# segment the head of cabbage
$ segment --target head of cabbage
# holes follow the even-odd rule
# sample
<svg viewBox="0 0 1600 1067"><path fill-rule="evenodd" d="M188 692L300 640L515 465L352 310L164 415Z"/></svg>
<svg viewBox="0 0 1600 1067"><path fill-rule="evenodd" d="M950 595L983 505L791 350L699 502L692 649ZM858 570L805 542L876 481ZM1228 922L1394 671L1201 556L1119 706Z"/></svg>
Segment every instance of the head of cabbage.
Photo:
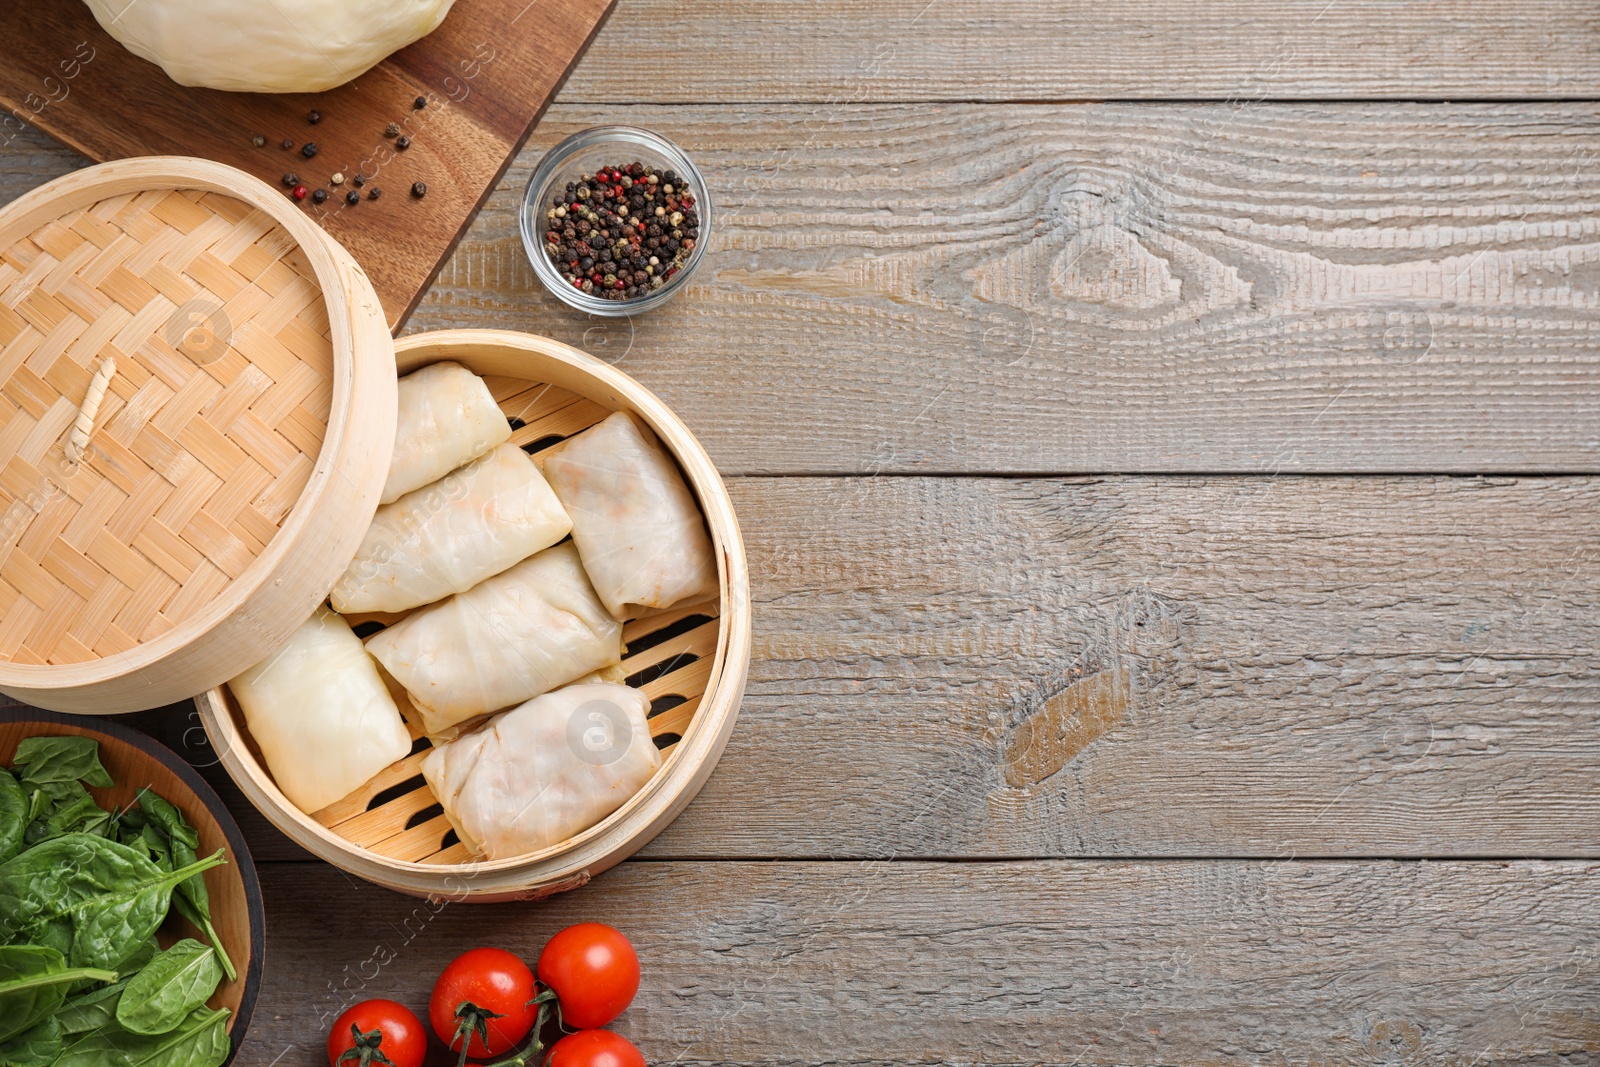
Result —
<svg viewBox="0 0 1600 1067"><path fill-rule="evenodd" d="M281 92L319 92L352 80L391 53L436 29L454 0L85 0L100 25L130 51L161 66L174 81L184 85L236 91Z"/></svg>

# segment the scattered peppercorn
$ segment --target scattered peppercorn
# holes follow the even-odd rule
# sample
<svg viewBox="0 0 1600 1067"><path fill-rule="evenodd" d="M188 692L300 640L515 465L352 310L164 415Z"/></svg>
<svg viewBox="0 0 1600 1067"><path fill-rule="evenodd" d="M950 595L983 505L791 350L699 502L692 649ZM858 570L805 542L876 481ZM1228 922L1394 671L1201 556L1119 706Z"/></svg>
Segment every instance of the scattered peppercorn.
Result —
<svg viewBox="0 0 1600 1067"><path fill-rule="evenodd" d="M266 142L265 136L257 135L252 138L252 146L259 148L264 146Z"/></svg>
<svg viewBox="0 0 1600 1067"><path fill-rule="evenodd" d="M417 181L412 185L411 190L412 196L419 199L425 196L427 192L427 187L425 183L421 181Z"/></svg>
<svg viewBox="0 0 1600 1067"><path fill-rule="evenodd" d="M330 184L336 186L344 184L345 177L342 172L335 172L330 179Z"/></svg>
<svg viewBox="0 0 1600 1067"><path fill-rule="evenodd" d="M353 189L347 192L345 197L346 203L352 206L357 205L361 199L361 195Z"/></svg>
<svg viewBox="0 0 1600 1067"><path fill-rule="evenodd" d="M284 150L291 150L294 146L294 140L285 137L280 143L280 148Z"/></svg>
<svg viewBox="0 0 1600 1067"><path fill-rule="evenodd" d="M392 122L387 124L384 130L384 136L387 138L393 138L398 136L400 132L400 128L398 124Z"/></svg>
<svg viewBox="0 0 1600 1067"><path fill-rule="evenodd" d="M314 203L321 204L327 200L328 194L325 188L319 188L311 194L311 198Z"/></svg>
<svg viewBox="0 0 1600 1067"><path fill-rule="evenodd" d="M307 114L307 121L313 125L320 123L322 117L319 111L313 110Z"/></svg>
<svg viewBox="0 0 1600 1067"><path fill-rule="evenodd" d="M306 186L302 184L297 184L292 191L294 198L298 200L304 200L308 191Z"/></svg>
<svg viewBox="0 0 1600 1067"><path fill-rule="evenodd" d="M400 150L405 150L409 148L411 143L409 137L402 135L396 140L396 148Z"/></svg>
<svg viewBox="0 0 1600 1067"><path fill-rule="evenodd" d="M696 197L680 187L680 178L672 171L658 172L654 167L635 162L622 166L603 167L593 175L585 174L553 195L545 213L545 253L566 282L577 289L613 300L632 300L662 286L685 265L699 238L699 218Z"/></svg>
<svg viewBox="0 0 1600 1067"><path fill-rule="evenodd" d="M287 188L292 188L299 184L299 178L292 172L284 174L281 179L281 183Z"/></svg>
<svg viewBox="0 0 1600 1067"><path fill-rule="evenodd" d="M374 187L368 191L368 200L376 200L380 198L382 191L380 187Z"/></svg>
<svg viewBox="0 0 1600 1067"><path fill-rule="evenodd" d="M307 142L302 146L301 151L302 156L309 159L317 155L319 150L317 145L313 142Z"/></svg>
<svg viewBox="0 0 1600 1067"><path fill-rule="evenodd" d="M364 175L358 173L351 178L352 185L358 188L364 186L366 179Z"/></svg>
<svg viewBox="0 0 1600 1067"><path fill-rule="evenodd" d="M413 108L416 110L422 110L427 106L427 102L426 98L422 96L415 97L413 104Z"/></svg>

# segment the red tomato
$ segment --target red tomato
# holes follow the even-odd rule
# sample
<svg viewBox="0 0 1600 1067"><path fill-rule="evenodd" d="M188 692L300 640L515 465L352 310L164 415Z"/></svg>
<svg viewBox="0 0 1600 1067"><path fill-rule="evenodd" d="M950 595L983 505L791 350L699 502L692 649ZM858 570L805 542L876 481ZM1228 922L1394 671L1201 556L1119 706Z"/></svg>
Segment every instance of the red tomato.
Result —
<svg viewBox="0 0 1600 1067"><path fill-rule="evenodd" d="M544 1067L646 1067L644 1058L638 1048L625 1038L610 1031L589 1029L577 1032L563 1038L554 1045Z"/></svg>
<svg viewBox="0 0 1600 1067"><path fill-rule="evenodd" d="M538 979L556 992L563 1025L581 1030L603 1027L625 1011L639 988L640 966L636 952L626 937L610 926L598 923L582 923L564 929L551 938L540 955L537 965Z"/></svg>
<svg viewBox="0 0 1600 1067"><path fill-rule="evenodd" d="M374 1053L382 1053L397 1067L420 1067L424 1057L427 1039L423 1025L416 1015L404 1006L391 1000L373 999L356 1004L341 1014L333 1026L327 1040L327 1051L330 1067L341 1067L341 1062L352 1067L368 1067L370 1062L382 1063Z"/></svg>
<svg viewBox="0 0 1600 1067"><path fill-rule="evenodd" d="M535 995L534 975L516 955L498 948L483 947L470 950L449 963L434 986L429 1005L430 1020L435 1033L455 1052L462 1050L461 1036L468 1036L467 1055L497 1057L513 1049L531 1031L537 1008L530 1004Z"/></svg>

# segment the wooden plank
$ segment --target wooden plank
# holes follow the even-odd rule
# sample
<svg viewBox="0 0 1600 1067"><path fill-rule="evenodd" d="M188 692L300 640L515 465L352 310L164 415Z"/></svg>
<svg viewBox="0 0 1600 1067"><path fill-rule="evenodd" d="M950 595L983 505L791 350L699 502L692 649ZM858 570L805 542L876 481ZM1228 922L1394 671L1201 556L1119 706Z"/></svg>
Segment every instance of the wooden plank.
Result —
<svg viewBox="0 0 1600 1067"><path fill-rule="evenodd" d="M564 102L675 101L710 103L817 101L819 118L830 108L875 101L1142 99L1442 99L1600 96L1600 28L1587 5L1566 0L1412 0L1236 0L1199 4L1176 0L1138 0L1110 5L1086 0L1022 0L977 6L952 0L818 0L785 6L780 17L763 0L630 0L604 30L560 97Z"/></svg>
<svg viewBox="0 0 1600 1067"><path fill-rule="evenodd" d="M154 65L131 54L100 28L85 4L69 2L0 6L0 108L0 150L9 145L23 123L36 126L98 161L142 155L195 155L231 164L276 186L291 171L311 189L327 188L331 195L323 206L305 200L302 205L357 258L371 278L394 326L403 321L609 11L615 0L542 0L534 14L528 0L457 0L439 29L354 80L324 93L262 94L224 92L181 87ZM372 179L353 207L344 200L352 185L330 186L335 173ZM400 126L411 146L402 152L383 134L388 123ZM418 179L428 185L425 201L405 194ZM311 141L320 149L312 160L298 149ZM376 202L365 196L374 186L389 194ZM322 119L314 126L306 118L314 108ZM418 96L429 102L421 111L412 106Z"/></svg>
<svg viewBox="0 0 1600 1067"><path fill-rule="evenodd" d="M736 479L731 486L749 551L757 625L748 695L723 760L699 798L644 854L657 857L1436 856L1600 856L1600 739L1592 728L1598 704L1600 479L1124 478L1076 483L1028 479Z"/></svg>
<svg viewBox="0 0 1600 1067"><path fill-rule="evenodd" d="M271 865L262 871L269 943L262 992L239 1067L310 1067L321 1054L321 1037L347 1003L378 996L421 1007L440 968L468 946L489 942L533 960L552 933L573 922L601 919L628 933L642 956L641 992L614 1028L636 1042L649 1063L797 1064L1018 1063L1133 1065L1275 1063L1555 1064L1588 1062L1600 1045L1594 940L1600 935L1600 869L1590 863L1192 862L1140 863L1027 862L1014 864L828 863L625 863L583 888L542 902L471 907L409 899L350 880L322 865Z"/></svg>
<svg viewBox="0 0 1600 1067"><path fill-rule="evenodd" d="M953 471L1582 471L1600 468L1600 441L1584 429L1600 418L1600 223L1591 207L1600 196L1596 105L1419 106L1361 105L850 108L808 129L806 108L638 108L634 119L678 136L710 174L721 220L700 283L666 309L632 319L598 320L571 313L537 289L515 229L516 201L538 152L573 130L614 118L606 109L558 107L500 185L423 304L411 327L490 326L545 332L622 365L684 415L726 473ZM74 163L35 140L24 153L0 153L0 196L10 197Z"/></svg>
<svg viewBox="0 0 1600 1067"><path fill-rule="evenodd" d="M718 228L698 283L666 309L632 319L598 320L567 311L537 288L516 234L515 203L538 148L609 116L603 108L557 107L430 290L411 327L492 326L546 332L617 363L662 396L694 428L725 473L1224 471L1591 471L1600 463L1600 250L1600 108L1595 105L1443 106L1361 105L1223 106L858 107L812 122L808 108L636 108L634 121L670 130L700 162L713 186Z"/></svg>
<svg viewBox="0 0 1600 1067"><path fill-rule="evenodd" d="M660 859L785 857L1406 856L1600 857L1600 739L1592 728L1600 701L1600 568L1600 479L1113 478L1097 482L993 479L739 479L730 483L750 554L757 627L748 696L724 757L699 798L643 854ZM146 726L220 782L223 775L187 707ZM221 788L262 859L301 857L223 781Z"/></svg>

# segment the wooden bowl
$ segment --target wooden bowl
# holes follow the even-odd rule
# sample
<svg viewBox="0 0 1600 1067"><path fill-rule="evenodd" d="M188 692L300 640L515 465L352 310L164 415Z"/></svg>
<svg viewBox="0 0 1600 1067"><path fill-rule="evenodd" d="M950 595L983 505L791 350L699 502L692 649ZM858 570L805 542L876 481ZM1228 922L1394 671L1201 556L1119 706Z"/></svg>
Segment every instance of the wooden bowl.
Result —
<svg viewBox="0 0 1600 1067"><path fill-rule="evenodd" d="M82 169L32 191L0 210L0 692L32 705L73 712L125 713L179 701L235 675L283 643L336 581L374 513L393 442L396 402L391 339L371 283L347 253L278 190L222 163L152 156ZM68 446L80 410L93 406L92 431L80 462ZM97 370L109 355L115 369L97 406L86 400Z"/></svg>
<svg viewBox="0 0 1600 1067"><path fill-rule="evenodd" d="M228 863L204 872L214 926L236 968L238 979L224 980L208 1003L213 1008L228 1008L232 1013L228 1026L235 1053L240 1048L261 984L265 942L264 917L261 893L251 855L235 821L213 789L179 756L141 732L112 722L49 713L30 708L0 708L0 765L10 766L20 740L35 736L87 736L100 742L100 760L115 782L112 787L88 790L102 806L130 804L141 787L148 787L177 806L200 835L199 857L226 847ZM205 942L205 935L174 913L157 935L164 947L185 936Z"/></svg>
<svg viewBox="0 0 1600 1067"><path fill-rule="evenodd" d="M224 686L195 698L208 734L226 768L250 800L278 827L311 852L362 878L405 893L465 900L534 899L575 887L630 855L661 831L692 800L714 768L736 718L747 675L751 641L748 578L742 541L731 502L711 460L685 425L652 393L609 365L548 338L494 330L455 330L411 335L395 344L401 374L450 359L484 376L507 417L524 421L511 440L535 453L602 420L613 411L626 410L641 418L675 457L699 503L718 557L721 595L716 603L677 607L624 625L627 680L652 698L651 733L667 759L643 789L603 822L560 844L524 856L477 862L459 842L419 770L428 743L413 727L414 751L351 795L316 813L303 813L283 795L271 778L236 703ZM391 623L402 615L370 616Z"/></svg>

